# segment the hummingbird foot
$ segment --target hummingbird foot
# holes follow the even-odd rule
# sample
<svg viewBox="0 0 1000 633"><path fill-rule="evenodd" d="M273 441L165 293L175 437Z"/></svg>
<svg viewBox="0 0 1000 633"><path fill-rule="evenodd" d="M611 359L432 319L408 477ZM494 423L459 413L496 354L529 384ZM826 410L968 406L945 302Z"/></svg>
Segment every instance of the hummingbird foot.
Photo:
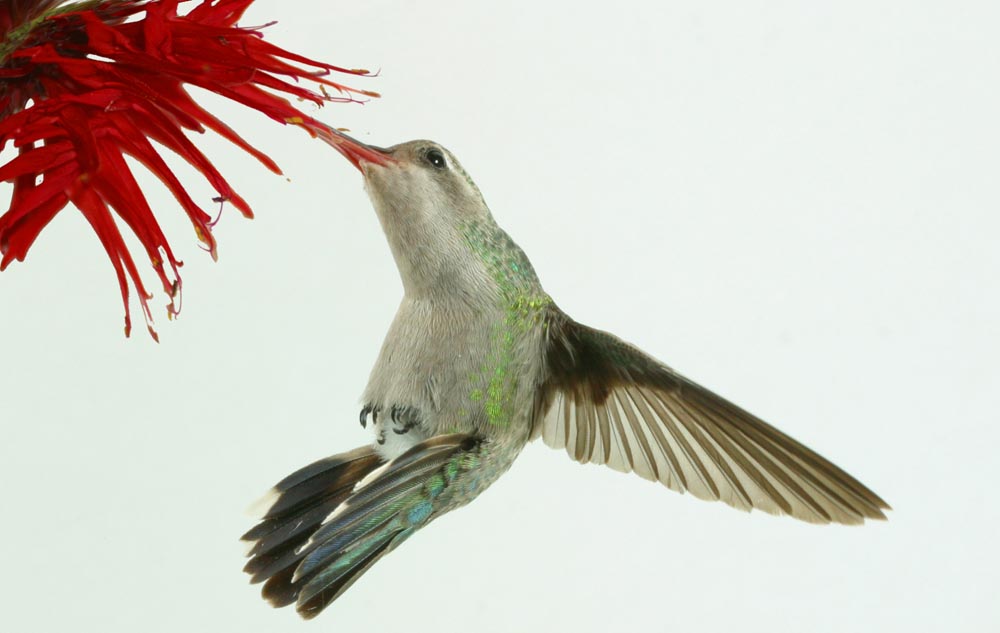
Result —
<svg viewBox="0 0 1000 633"><path fill-rule="evenodd" d="M367 428L368 418L370 415L373 425L378 428L379 421L379 416L382 410L382 407L371 403L366 403L360 411L359 420L362 428Z"/></svg>
<svg viewBox="0 0 1000 633"><path fill-rule="evenodd" d="M418 407L397 404L384 406L369 402L364 405L359 414L359 422L363 428L367 428L369 420L371 421L376 443L380 446L385 446L391 438L405 436L414 438L401 444L403 451L414 443L423 439L423 434L419 433L408 435L412 430L422 428L423 415ZM387 435L387 429L391 421L393 435ZM391 451L392 455L398 454L397 451ZM389 444L396 444L395 440Z"/></svg>
<svg viewBox="0 0 1000 633"><path fill-rule="evenodd" d="M398 405L393 405L390 410L390 418L393 423L393 432L398 435L402 435L407 433L412 429L421 423L420 411L413 407Z"/></svg>

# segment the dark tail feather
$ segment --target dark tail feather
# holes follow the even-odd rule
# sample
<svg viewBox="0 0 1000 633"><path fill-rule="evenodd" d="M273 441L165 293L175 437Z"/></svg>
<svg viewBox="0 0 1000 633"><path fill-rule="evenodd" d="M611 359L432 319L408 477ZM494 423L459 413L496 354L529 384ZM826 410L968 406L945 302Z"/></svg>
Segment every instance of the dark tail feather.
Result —
<svg viewBox="0 0 1000 633"><path fill-rule="evenodd" d="M323 571L309 578L302 587L298 597L297 611L305 619L312 619L344 592L373 565L411 534L415 529L400 531L392 531L379 535L350 553L343 553L335 560L331 561Z"/></svg>
<svg viewBox="0 0 1000 633"><path fill-rule="evenodd" d="M296 567L305 554L300 551L328 515L348 497L356 484L381 464L381 460L371 447L364 447L315 462L286 477L273 488L263 501L269 504L259 523L242 536L242 540L253 543L248 552L250 558L243 569L252 576L251 583L266 581L262 589L262 596L276 607L286 606L296 601L301 585L291 582Z"/></svg>
<svg viewBox="0 0 1000 633"><path fill-rule="evenodd" d="M245 570L252 575L254 583L266 579L262 593L275 607L297 602L297 610L304 619L315 617L380 559L440 513L465 502L467 494L477 492L478 480L463 476L479 464L479 443L466 434L429 438L380 468L372 449L360 449L307 467L276 486L277 497L260 524L251 529L243 538L255 542ZM465 480L471 491L454 484Z"/></svg>

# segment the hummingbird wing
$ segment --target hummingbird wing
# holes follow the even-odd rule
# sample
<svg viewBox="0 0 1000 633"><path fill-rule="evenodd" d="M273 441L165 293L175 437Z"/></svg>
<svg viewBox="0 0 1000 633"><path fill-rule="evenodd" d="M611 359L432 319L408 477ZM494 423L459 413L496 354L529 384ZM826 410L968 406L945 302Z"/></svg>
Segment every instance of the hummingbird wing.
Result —
<svg viewBox="0 0 1000 633"><path fill-rule="evenodd" d="M578 462L604 464L623 472L633 472L678 491L687 491L702 499L723 501L741 510L759 509L772 514L787 514L807 522L860 524L866 519L885 519L886 503L853 477L805 446L732 403L693 382L633 346L611 334L579 324L560 311L552 309L548 319L546 350L547 373L538 395L533 437L541 435L548 446L565 449Z"/></svg>

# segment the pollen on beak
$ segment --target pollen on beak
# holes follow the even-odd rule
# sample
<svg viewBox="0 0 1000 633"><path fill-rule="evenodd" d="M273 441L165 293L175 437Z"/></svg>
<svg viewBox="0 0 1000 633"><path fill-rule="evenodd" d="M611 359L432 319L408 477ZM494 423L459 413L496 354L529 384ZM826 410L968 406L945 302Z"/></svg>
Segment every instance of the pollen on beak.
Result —
<svg viewBox="0 0 1000 633"><path fill-rule="evenodd" d="M381 148L365 144L333 128L327 128L326 132L319 135L323 140L333 147L353 164L358 170L363 172L362 165L366 163L384 165L396 161L390 154Z"/></svg>

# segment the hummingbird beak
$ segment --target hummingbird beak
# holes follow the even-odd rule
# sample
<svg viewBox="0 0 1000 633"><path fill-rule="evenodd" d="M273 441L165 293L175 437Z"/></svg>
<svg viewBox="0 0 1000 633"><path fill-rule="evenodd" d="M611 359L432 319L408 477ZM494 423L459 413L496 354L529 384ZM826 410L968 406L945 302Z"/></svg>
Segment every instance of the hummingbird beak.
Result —
<svg viewBox="0 0 1000 633"><path fill-rule="evenodd" d="M329 126L325 131L319 134L320 138L333 147L346 158L360 171L364 174L363 163L383 165L396 161L389 152L381 148L365 144Z"/></svg>

